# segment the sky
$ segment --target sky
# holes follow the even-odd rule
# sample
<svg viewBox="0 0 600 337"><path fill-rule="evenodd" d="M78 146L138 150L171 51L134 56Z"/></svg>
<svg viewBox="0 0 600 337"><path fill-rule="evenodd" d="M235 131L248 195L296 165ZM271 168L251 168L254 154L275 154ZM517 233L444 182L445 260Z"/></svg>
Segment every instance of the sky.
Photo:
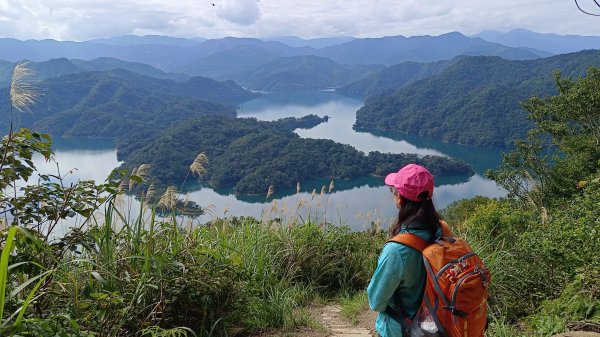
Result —
<svg viewBox="0 0 600 337"><path fill-rule="evenodd" d="M600 17L589 16L579 11L574 0L508 0L498 1L476 0L447 0L429 1L407 0L166 0L0 0L0 37L10 37L20 39L50 39L80 41L98 38L125 35L161 35L192 38L220 38L225 36L266 38L292 35L307 38L348 36L361 37L436 35L457 31L467 35L473 35L485 30L507 31L517 28L524 28L543 33L586 35L600 36ZM594 0L578 0L581 7L587 11L600 14L600 9L594 4Z"/></svg>

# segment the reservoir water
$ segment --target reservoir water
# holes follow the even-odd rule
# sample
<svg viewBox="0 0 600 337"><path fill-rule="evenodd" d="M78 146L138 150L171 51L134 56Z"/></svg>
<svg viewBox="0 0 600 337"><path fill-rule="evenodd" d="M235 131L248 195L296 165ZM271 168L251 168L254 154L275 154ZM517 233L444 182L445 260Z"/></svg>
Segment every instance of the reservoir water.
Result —
<svg viewBox="0 0 600 337"><path fill-rule="evenodd" d="M501 155L499 150L461 146L394 133L374 130L352 130L356 112L362 105L362 101L338 95L332 92L273 93L242 104L238 110L238 117L251 117L263 120L272 120L285 117L299 117L311 114L330 117L329 121L307 130L299 129L295 131L300 137L331 139L338 142L351 145L363 152L371 151L444 155L458 158L470 163L476 172L475 176L437 178L433 201L438 209L442 209L455 200L477 196L499 197L505 194L493 182L483 177L483 170L496 167L500 161ZM233 195L229 189L216 190L198 185L189 187L188 197L209 211L195 221L203 223L215 217L234 216L248 216L286 221L290 219L328 221L335 224L345 224L356 230L368 229L373 222L385 228L397 213L390 199L390 194L381 177L363 177L358 179L333 181L333 189L329 191L331 181L326 179L301 183L299 194L294 190L278 191L267 200L265 196L245 196ZM55 159L62 173L67 175L66 180L89 179L103 181L113 168L117 167L116 150L110 141L55 138ZM46 172L56 173L56 164L38 160L37 164Z"/></svg>

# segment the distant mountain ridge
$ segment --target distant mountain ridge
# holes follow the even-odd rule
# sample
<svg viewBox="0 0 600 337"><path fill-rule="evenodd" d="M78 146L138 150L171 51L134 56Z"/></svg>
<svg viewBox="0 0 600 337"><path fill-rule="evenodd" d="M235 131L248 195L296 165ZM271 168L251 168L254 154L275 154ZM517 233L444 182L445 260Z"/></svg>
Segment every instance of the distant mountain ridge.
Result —
<svg viewBox="0 0 600 337"><path fill-rule="evenodd" d="M392 65L408 61L423 62L446 60L461 55L478 56L476 55L498 56L508 59L532 59L549 56L551 54L542 52L537 53L521 48L512 48L488 42L478 38L469 38L457 32L453 32L436 36L415 36L411 37L393 36L378 38L372 38L358 39L339 45L324 48L318 51L316 55L330 58L335 61L348 64L369 63Z"/></svg>
<svg viewBox="0 0 600 337"><path fill-rule="evenodd" d="M600 49L600 36L587 36L569 35L547 34L539 33L524 29L515 29L505 33L494 31L485 31L473 36L480 37L488 41L499 43L506 46L517 47L527 47L545 51L555 54L561 54L575 52L583 50L596 49Z"/></svg>
<svg viewBox="0 0 600 337"><path fill-rule="evenodd" d="M525 133L532 125L527 116L520 106L520 102L534 95L545 96L555 93L552 71L559 69L564 76L581 77L589 66L600 66L600 51L583 51L576 53L560 55L542 59L519 61L504 60L498 57L465 57L435 76L414 82L409 86L403 87L387 96L368 99L363 107L357 113L356 128L377 129L389 130L429 137L453 143L490 147L510 147L516 137L523 137Z"/></svg>
<svg viewBox="0 0 600 337"><path fill-rule="evenodd" d="M265 41L249 38L228 38L208 40L195 44L188 41L184 43L164 37L129 37L81 42L45 40L38 41L32 40L24 41L4 38L0 40L0 59L14 62L24 59L35 61L43 61L54 58L61 58L91 60L100 57L114 57L125 61L145 63L164 71L184 72L189 75L199 75L213 77L217 79L228 79L228 71L225 64L236 67L236 72L249 70L280 57L311 55L328 58L342 64L377 64L392 65L407 61L424 62L450 59L459 55L494 55L509 59L532 59L550 55L546 52L537 51L530 48L513 48L475 38L470 38L456 32L435 36L422 36L408 37L398 36L379 38L361 38L342 43L316 48L309 46L291 46L275 41ZM150 41L158 43L145 44L139 41ZM166 44L157 44L164 40Z"/></svg>
<svg viewBox="0 0 600 337"><path fill-rule="evenodd" d="M122 69L143 75L163 79L171 79L179 81L184 81L191 77L183 74L169 73L164 72L146 64L134 62L123 61L115 58L102 57L88 61L76 59L71 59L61 58L38 62L29 62L28 67L32 72L36 80L42 80L54 77L75 73L94 71L100 71ZM0 88L9 85L12 77L12 73L16 63L0 61Z"/></svg>

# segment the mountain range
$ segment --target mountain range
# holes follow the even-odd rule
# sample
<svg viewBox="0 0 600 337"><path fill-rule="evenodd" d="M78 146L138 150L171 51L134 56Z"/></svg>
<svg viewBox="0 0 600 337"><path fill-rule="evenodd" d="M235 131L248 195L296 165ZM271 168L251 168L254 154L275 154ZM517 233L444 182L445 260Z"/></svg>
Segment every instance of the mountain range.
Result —
<svg viewBox="0 0 600 337"><path fill-rule="evenodd" d="M246 71L279 57L302 56L310 55L329 58L341 64L376 64L391 65L407 61L423 62L428 61L447 60L459 55L493 55L511 59L532 59L551 55L549 53L528 48L514 48L476 38L471 38L455 32L436 36L418 36L412 37L394 36L379 38L361 38L331 45L333 40L323 40L321 44L314 42L298 47L298 41L292 46L276 41L266 41L248 38L228 38L198 41L159 37L127 37L79 42L47 40L31 40L23 41L5 38L0 39L0 59L13 62L25 59L33 61L44 61L54 58L61 58L90 60L102 57L114 57L125 61L145 63L164 71L175 72L213 77L217 79L229 79L225 76L233 71Z"/></svg>
<svg viewBox="0 0 600 337"><path fill-rule="evenodd" d="M596 49L600 49L600 36L594 36L563 35L553 34L547 34L539 33L524 29L515 29L504 33L496 31L484 31L474 36L488 41L497 43L511 47L528 47L554 54L561 54L575 52L583 50Z"/></svg>

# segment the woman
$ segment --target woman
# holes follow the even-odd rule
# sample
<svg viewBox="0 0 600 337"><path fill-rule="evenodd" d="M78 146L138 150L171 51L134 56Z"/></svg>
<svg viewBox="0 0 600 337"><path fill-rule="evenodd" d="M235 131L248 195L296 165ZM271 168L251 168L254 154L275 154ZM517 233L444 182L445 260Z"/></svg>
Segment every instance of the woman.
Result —
<svg viewBox="0 0 600 337"><path fill-rule="evenodd" d="M372 310L379 312L376 323L376 328L381 337L396 337L407 336L405 317L411 319L416 315L422 300L426 278L426 274L421 253L402 244L392 242L385 245L379 258L377 267L368 287L368 294L369 304ZM429 171L420 165L410 164L402 168L396 173L389 174L385 179L385 183L390 186L394 202L399 211L398 219L390 228L391 237L403 232L413 233L428 241L433 241L441 236L441 231L439 223L441 219L435 208L431 199L433 194L434 184L433 177Z"/></svg>

